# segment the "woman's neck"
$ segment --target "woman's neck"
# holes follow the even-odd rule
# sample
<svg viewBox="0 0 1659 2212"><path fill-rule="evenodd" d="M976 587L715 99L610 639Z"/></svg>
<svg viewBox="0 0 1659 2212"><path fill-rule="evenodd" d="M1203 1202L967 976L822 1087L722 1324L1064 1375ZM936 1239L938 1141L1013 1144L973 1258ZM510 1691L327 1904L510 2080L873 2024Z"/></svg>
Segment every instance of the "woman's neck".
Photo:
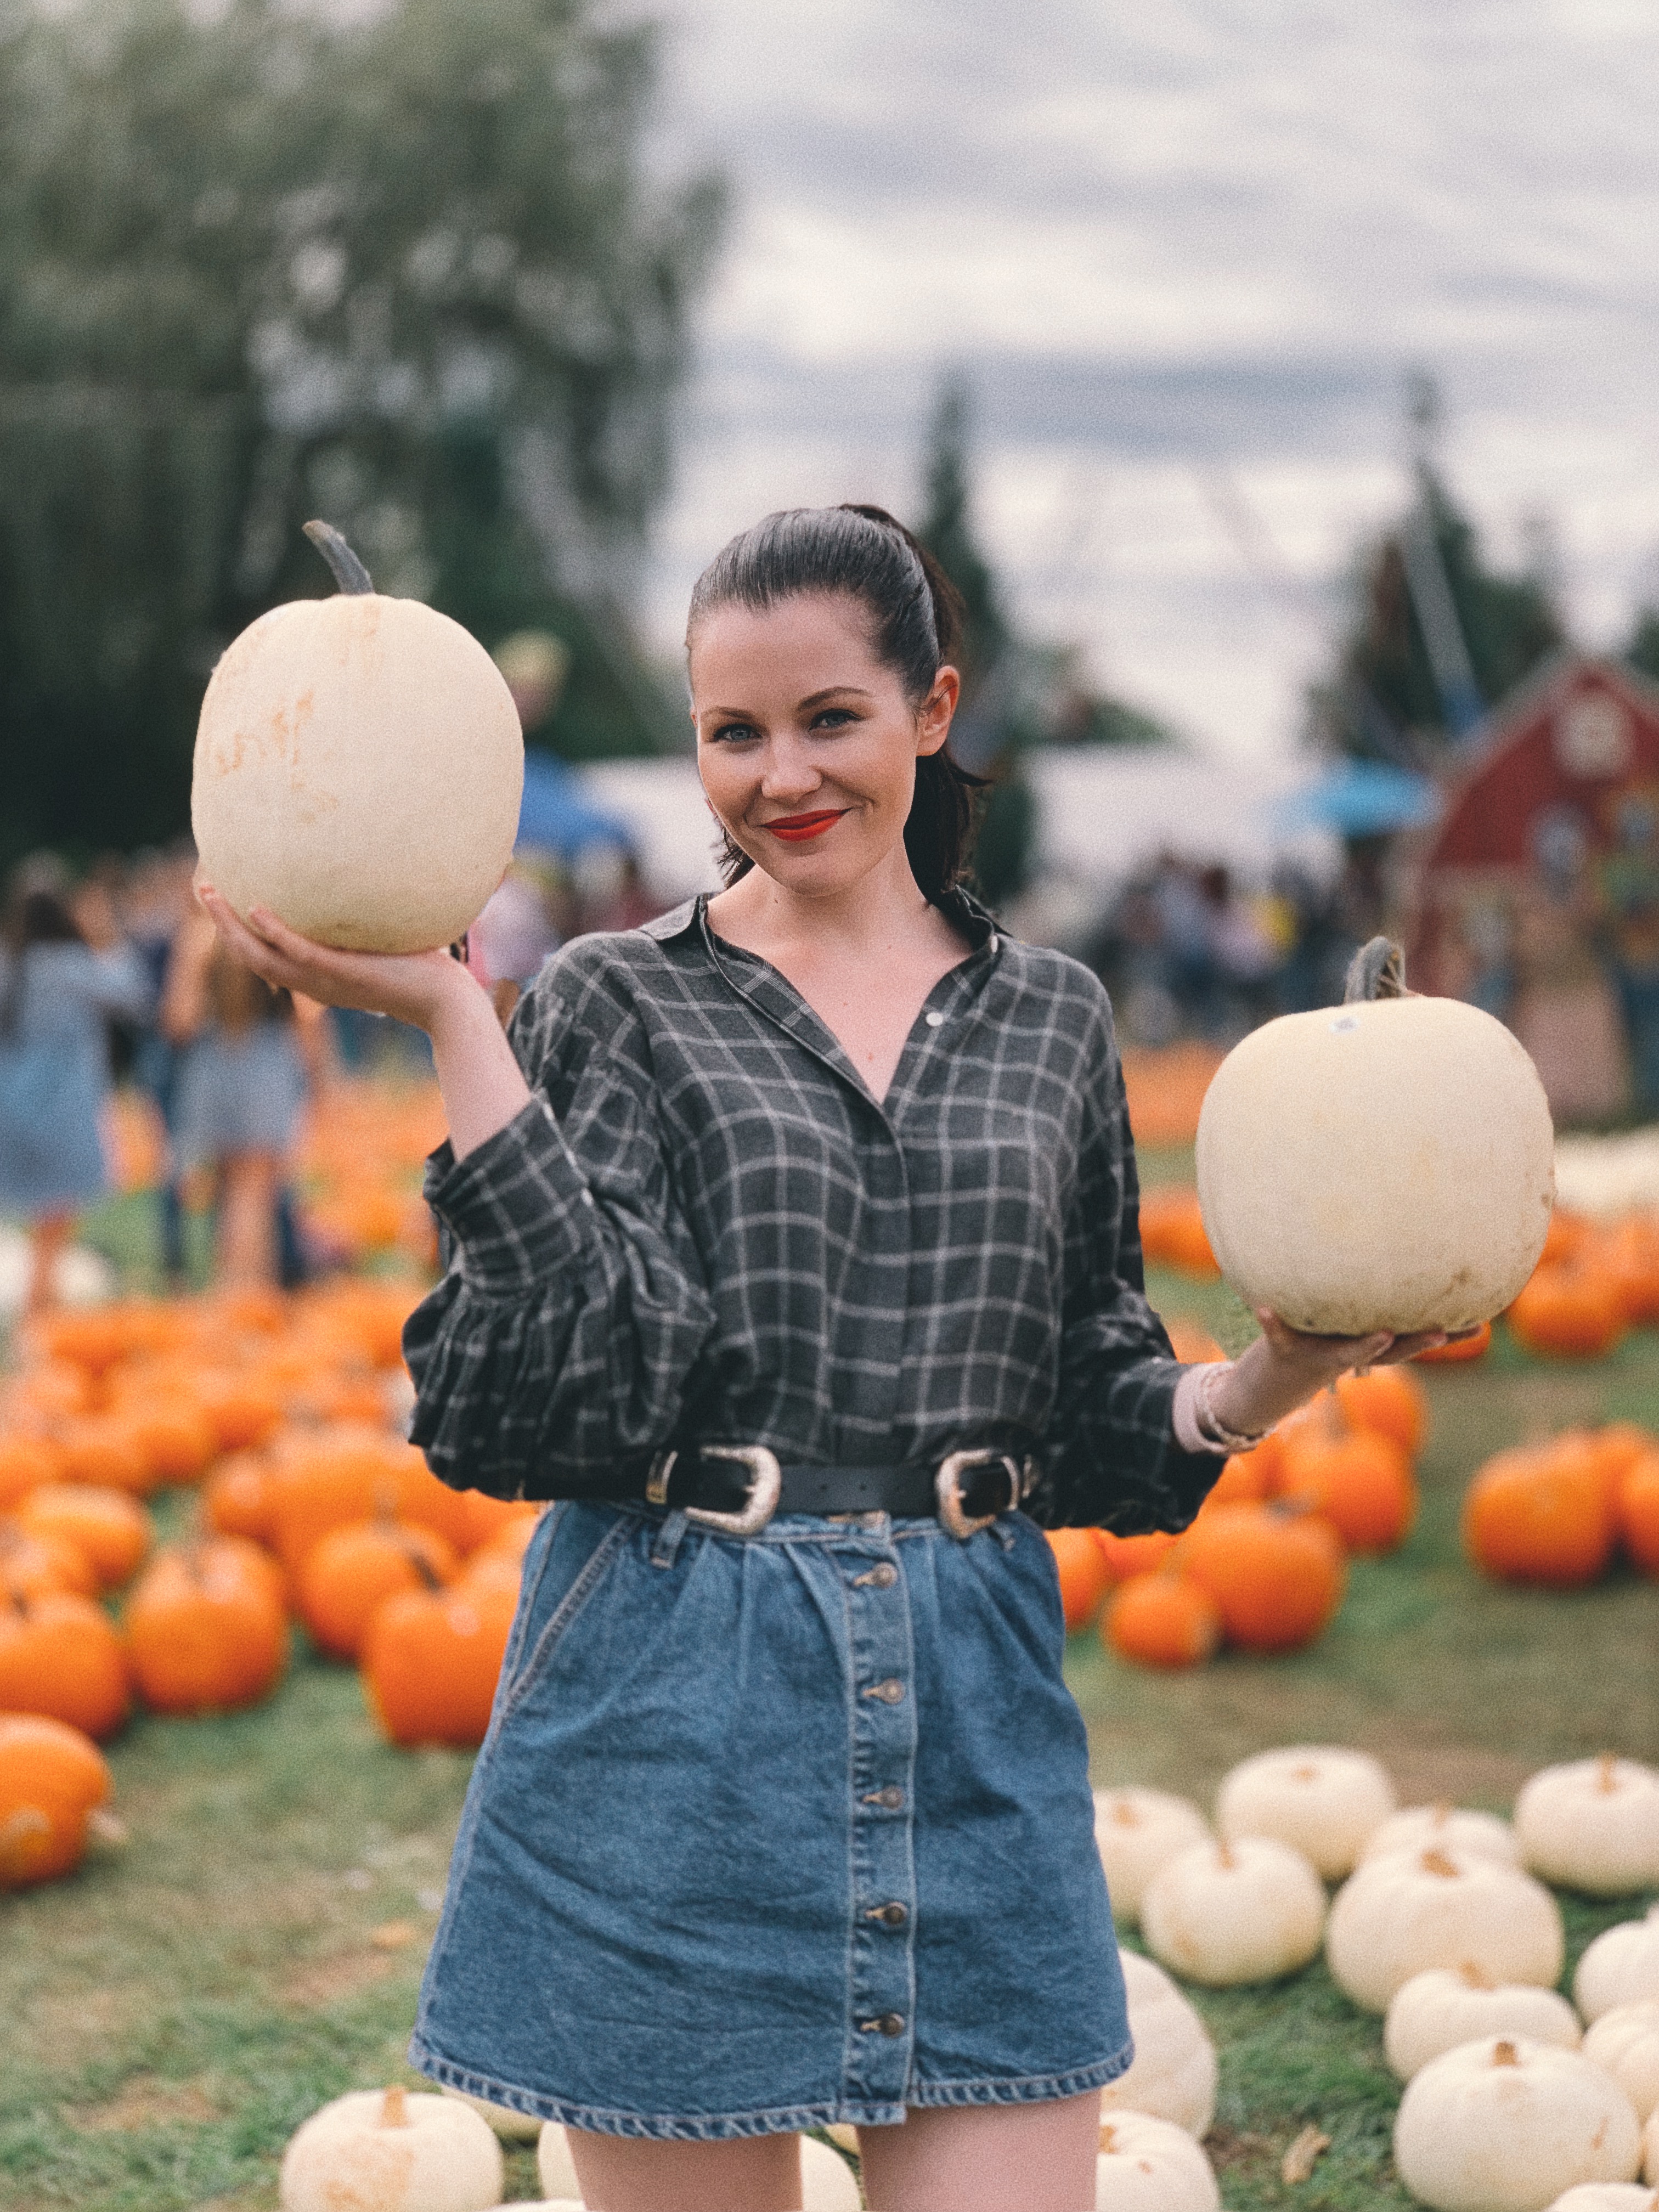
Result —
<svg viewBox="0 0 1659 2212"><path fill-rule="evenodd" d="M950 927L924 896L912 872L902 845L887 861L844 889L812 896L793 890L755 867L710 902L708 911L713 927L729 940L769 957L792 945L810 946L817 957L867 957L910 941L923 940Z"/></svg>

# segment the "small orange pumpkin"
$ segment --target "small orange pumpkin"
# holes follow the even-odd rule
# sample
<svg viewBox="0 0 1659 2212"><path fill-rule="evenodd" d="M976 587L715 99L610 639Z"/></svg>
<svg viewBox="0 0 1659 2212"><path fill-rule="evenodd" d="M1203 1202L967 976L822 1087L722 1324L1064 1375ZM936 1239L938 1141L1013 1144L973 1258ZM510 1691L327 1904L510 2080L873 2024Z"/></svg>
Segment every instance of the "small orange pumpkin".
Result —
<svg viewBox="0 0 1659 2212"><path fill-rule="evenodd" d="M91 1562L80 1549L60 1536L29 1533L14 1519L0 1520L0 1592L29 1595L59 1590L88 1597L97 1595L99 1580Z"/></svg>
<svg viewBox="0 0 1659 2212"><path fill-rule="evenodd" d="M149 1554L154 1541L154 1523L145 1507L125 1492L88 1486L55 1484L43 1486L26 1500L17 1516L19 1525L33 1535L61 1540L76 1548L89 1561L100 1592L118 1589L131 1580Z"/></svg>
<svg viewBox="0 0 1659 2212"><path fill-rule="evenodd" d="M1105 1563L1110 1581L1115 1583L1150 1571L1160 1565L1179 1540L1173 1533L1159 1530L1124 1537L1101 1528L1089 1531Z"/></svg>
<svg viewBox="0 0 1659 2212"><path fill-rule="evenodd" d="M1645 1575L1659 1577L1659 1449L1635 1462L1626 1470L1620 1485L1617 1504L1617 1517L1620 1534L1632 1562Z"/></svg>
<svg viewBox="0 0 1659 2212"><path fill-rule="evenodd" d="M112 1783L108 1764L84 1733L49 1717L0 1714L0 1887L20 1887L56 1878L73 1870L84 1855L89 1817L111 1795Z"/></svg>
<svg viewBox="0 0 1659 2212"><path fill-rule="evenodd" d="M1565 1438L1554 1443L1500 1453L1480 1467L1466 1492L1462 1516L1464 1546L1476 1565L1493 1577L1567 1589L1595 1581L1608 1564L1615 1540L1613 1507L1603 1479L1581 1439Z"/></svg>
<svg viewBox="0 0 1659 2212"><path fill-rule="evenodd" d="M198 1481L220 1450L217 1430L200 1406L189 1396L173 1392L164 1399L137 1390L124 1392L116 1403L147 1458L155 1485L183 1485Z"/></svg>
<svg viewBox="0 0 1659 2212"><path fill-rule="evenodd" d="M428 1743L475 1748L485 1735L517 1601L516 1594L476 1584L447 1592L410 1591L387 1598L373 1618L364 1644L362 1667L365 1696L376 1722L391 1741L406 1747Z"/></svg>
<svg viewBox="0 0 1659 2212"><path fill-rule="evenodd" d="M1590 1265L1577 1263L1540 1267L1507 1310L1511 1333L1528 1351L1547 1358L1601 1358L1616 1347L1625 1331L1625 1317L1617 1289L1607 1274Z"/></svg>
<svg viewBox="0 0 1659 2212"><path fill-rule="evenodd" d="M1057 1568L1062 1610L1067 1632L1075 1632L1086 1625L1097 1610L1112 1578L1093 1531L1086 1528L1061 1528L1046 1531Z"/></svg>
<svg viewBox="0 0 1659 2212"><path fill-rule="evenodd" d="M63 1722L99 1740L114 1733L125 1722L131 1707L128 1668L122 1641L106 1612L86 1598L58 1592L0 1601L0 1710L40 1715Z"/></svg>
<svg viewBox="0 0 1659 2212"><path fill-rule="evenodd" d="M1396 1550L1415 1523L1419 1492L1408 1455L1389 1435L1374 1431L1331 1436L1306 1432L1290 1454L1283 1480L1283 1493L1296 1498L1330 1525L1348 1551L1373 1557Z"/></svg>
<svg viewBox="0 0 1659 2212"><path fill-rule="evenodd" d="M217 1537L161 1550L141 1579L126 1606L125 1624L137 1684L146 1703L160 1712L189 1714L234 1710L256 1702L270 1693L282 1676L288 1657L287 1624L270 1563L254 1546L233 1537Z"/></svg>
<svg viewBox="0 0 1659 2212"><path fill-rule="evenodd" d="M63 1470L63 1456L58 1447L46 1435L15 1431L0 1436L0 1512L9 1512L38 1486L60 1479Z"/></svg>
<svg viewBox="0 0 1659 2212"><path fill-rule="evenodd" d="M1322 1633L1341 1604L1347 1570L1342 1546L1326 1522L1287 1504L1226 1506L1200 1518L1182 1540L1181 1571L1207 1594L1218 1607L1227 1638L1247 1650L1267 1653L1294 1649Z"/></svg>
<svg viewBox="0 0 1659 2212"><path fill-rule="evenodd" d="M339 1660L356 1661L374 1612L388 1597L404 1589L438 1589L453 1580L459 1563L453 1548L431 1529L383 1517L335 1529L309 1549L299 1570L296 1589L299 1614L313 1639L324 1652Z"/></svg>
<svg viewBox="0 0 1659 2212"><path fill-rule="evenodd" d="M142 1498L160 1486L162 1476L151 1458L141 1431L124 1413L88 1413L64 1422L58 1435L64 1463L63 1479L73 1484L122 1490Z"/></svg>
<svg viewBox="0 0 1659 2212"><path fill-rule="evenodd" d="M1492 1325L1487 1321L1482 1322L1469 1335L1449 1340L1444 1344L1415 1354L1413 1364L1461 1364L1480 1359L1491 1347Z"/></svg>
<svg viewBox="0 0 1659 2212"><path fill-rule="evenodd" d="M493 1542L507 1531L523 1529L520 1554L544 1508L540 1503L497 1498L475 1490L459 1492L465 1511L465 1538L459 1548L466 1554Z"/></svg>
<svg viewBox="0 0 1659 2212"><path fill-rule="evenodd" d="M1406 1366L1396 1364L1341 1376L1334 1387L1340 1414L1351 1430L1382 1435L1398 1445L1409 1462L1417 1458L1426 1439L1430 1423L1427 1396L1420 1382Z"/></svg>
<svg viewBox="0 0 1659 2212"><path fill-rule="evenodd" d="M1222 1619L1214 1603L1199 1585L1177 1574L1158 1571L1133 1577L1118 1585L1103 1616L1102 1635L1109 1648L1133 1662L1164 1668L1180 1668L1200 1663L1212 1656L1222 1638Z"/></svg>
<svg viewBox="0 0 1659 2212"><path fill-rule="evenodd" d="M276 1470L270 1460L248 1450L229 1455L211 1472L202 1492L202 1510L207 1524L218 1534L239 1536L267 1547L274 1544L278 1482Z"/></svg>

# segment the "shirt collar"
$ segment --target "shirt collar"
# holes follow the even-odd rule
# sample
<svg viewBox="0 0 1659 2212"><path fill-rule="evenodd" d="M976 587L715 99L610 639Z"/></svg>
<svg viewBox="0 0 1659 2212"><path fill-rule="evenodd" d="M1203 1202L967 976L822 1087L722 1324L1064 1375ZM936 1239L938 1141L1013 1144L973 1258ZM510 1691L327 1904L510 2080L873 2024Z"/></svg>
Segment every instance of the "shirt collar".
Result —
<svg viewBox="0 0 1659 2212"><path fill-rule="evenodd" d="M994 955L1000 948L995 920L989 911L972 895L958 885L943 893L934 902L976 953L988 945ZM644 933L659 942L667 943L705 924L708 894L700 893L666 913L641 926Z"/></svg>

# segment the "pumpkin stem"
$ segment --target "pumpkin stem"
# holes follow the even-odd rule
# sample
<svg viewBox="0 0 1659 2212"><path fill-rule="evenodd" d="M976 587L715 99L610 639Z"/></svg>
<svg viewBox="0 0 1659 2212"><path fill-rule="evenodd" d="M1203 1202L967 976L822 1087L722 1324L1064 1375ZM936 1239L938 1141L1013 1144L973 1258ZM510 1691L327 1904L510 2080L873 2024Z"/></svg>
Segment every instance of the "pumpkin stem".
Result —
<svg viewBox="0 0 1659 2212"><path fill-rule="evenodd" d="M1223 1839L1218 1844L1217 1860L1218 1867L1224 1871L1233 1871L1238 1863L1229 1841Z"/></svg>
<svg viewBox="0 0 1659 2212"><path fill-rule="evenodd" d="M403 2087L393 2085L386 2089L379 2125L389 2128L404 2128L411 2125L406 2109L406 2092Z"/></svg>
<svg viewBox="0 0 1659 2212"><path fill-rule="evenodd" d="M1617 1758L1613 1753L1604 1753L1598 1757L1597 1766L1598 1770L1595 1787L1600 1794L1616 1794L1619 1785L1616 1777Z"/></svg>
<svg viewBox="0 0 1659 2212"><path fill-rule="evenodd" d="M1496 2066L1518 2066L1521 2062L1516 2045L1505 2038L1498 2041L1493 2048L1492 2063Z"/></svg>
<svg viewBox="0 0 1659 2212"><path fill-rule="evenodd" d="M1436 1829L1443 1828L1449 1824L1454 1808L1449 1801L1438 1801L1431 1808L1431 1826Z"/></svg>
<svg viewBox="0 0 1659 2212"><path fill-rule="evenodd" d="M349 595L373 594L374 588L368 570L341 533L328 523L314 520L303 525L304 532L327 561L339 592Z"/></svg>
<svg viewBox="0 0 1659 2212"><path fill-rule="evenodd" d="M1356 953L1347 970L1344 992L1344 1004L1409 996L1405 982L1405 956L1402 947L1381 934L1372 939Z"/></svg>
<svg viewBox="0 0 1659 2212"><path fill-rule="evenodd" d="M1459 1879L1461 1869L1438 1849L1428 1849L1422 1853L1421 1861L1422 1869L1443 1878Z"/></svg>

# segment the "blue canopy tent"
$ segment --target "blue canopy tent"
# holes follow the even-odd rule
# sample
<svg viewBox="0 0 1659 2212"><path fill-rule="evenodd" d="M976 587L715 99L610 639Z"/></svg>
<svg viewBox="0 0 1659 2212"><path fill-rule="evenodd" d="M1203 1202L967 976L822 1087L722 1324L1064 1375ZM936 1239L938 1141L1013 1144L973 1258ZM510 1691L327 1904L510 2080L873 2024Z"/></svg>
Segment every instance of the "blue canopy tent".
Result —
<svg viewBox="0 0 1659 2212"><path fill-rule="evenodd" d="M635 848L635 837L625 821L592 804L568 766L550 754L526 749L523 795L516 844L550 852L567 860L586 848L603 844L626 850Z"/></svg>
<svg viewBox="0 0 1659 2212"><path fill-rule="evenodd" d="M1273 802L1273 819L1281 829L1324 829L1348 837L1368 836L1427 825L1438 818L1442 805L1440 793L1431 778L1376 762L1349 760L1335 763L1312 781Z"/></svg>

